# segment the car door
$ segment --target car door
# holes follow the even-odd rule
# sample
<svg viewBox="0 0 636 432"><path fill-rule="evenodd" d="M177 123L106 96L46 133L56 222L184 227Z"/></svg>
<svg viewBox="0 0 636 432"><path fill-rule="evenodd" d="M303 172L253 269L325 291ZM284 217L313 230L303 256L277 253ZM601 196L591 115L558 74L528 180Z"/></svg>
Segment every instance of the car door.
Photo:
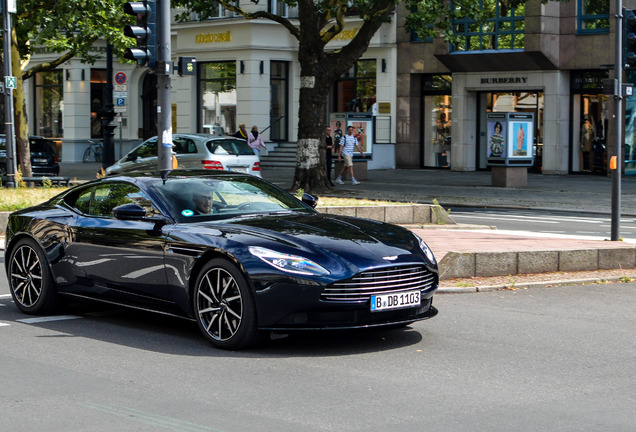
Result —
<svg viewBox="0 0 636 432"><path fill-rule="evenodd" d="M167 300L171 297L166 286L166 277L164 263L164 249L165 239L160 229L157 230L154 223L149 221L120 221L113 216L113 208L126 203L136 203L142 205L150 212L157 212L148 197L134 184L119 181L100 183L79 193L74 205L80 214L73 223L74 241L68 252L75 257L82 281L84 286L95 295L103 297L115 297L130 303L143 296L145 303L151 298L161 302Z"/></svg>
<svg viewBox="0 0 636 432"><path fill-rule="evenodd" d="M173 149L176 154L179 166L179 169L203 169L204 165L202 161L204 157L198 150L196 143L192 138L186 136L174 135L173 138Z"/></svg>

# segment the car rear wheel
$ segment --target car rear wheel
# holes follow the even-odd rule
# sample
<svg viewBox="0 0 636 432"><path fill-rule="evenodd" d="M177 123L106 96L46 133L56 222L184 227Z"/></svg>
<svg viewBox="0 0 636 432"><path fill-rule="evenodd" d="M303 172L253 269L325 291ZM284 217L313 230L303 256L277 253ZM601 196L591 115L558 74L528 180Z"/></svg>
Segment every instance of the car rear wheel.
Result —
<svg viewBox="0 0 636 432"><path fill-rule="evenodd" d="M239 349L247 347L256 341L258 334L254 301L246 279L239 269L231 263L223 259L213 259L205 265L197 278L193 300L195 317L199 327L205 337L216 347L226 349Z"/></svg>
<svg viewBox="0 0 636 432"><path fill-rule="evenodd" d="M9 288L15 304L22 312L30 314L42 314L52 312L58 305L57 294L45 255L35 241L28 239L23 239L18 242L11 252L9 259Z"/></svg>

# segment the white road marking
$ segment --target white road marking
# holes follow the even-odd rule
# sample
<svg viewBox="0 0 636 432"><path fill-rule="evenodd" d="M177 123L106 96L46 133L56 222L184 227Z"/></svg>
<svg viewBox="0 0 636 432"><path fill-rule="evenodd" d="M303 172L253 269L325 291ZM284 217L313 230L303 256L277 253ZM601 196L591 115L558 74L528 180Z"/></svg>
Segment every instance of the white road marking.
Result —
<svg viewBox="0 0 636 432"><path fill-rule="evenodd" d="M15 321L28 324L48 322L67 320L80 319L84 317L72 315L60 315L58 316L49 316L33 318L21 319Z"/></svg>
<svg viewBox="0 0 636 432"><path fill-rule="evenodd" d="M476 216L458 215L461 217L462 216L466 216L471 218L472 219L486 219L491 220L489 219L500 221L502 220L502 216ZM557 224L562 222L553 221L537 220L533 220L533 222L537 223L552 224ZM452 217L459 216L457 215L452 213ZM529 220L529 218L523 218L523 220ZM507 219L510 219L510 217L506 216Z"/></svg>
<svg viewBox="0 0 636 432"><path fill-rule="evenodd" d="M0 327L6 326L10 326L10 324L8 323L0 322Z"/></svg>
<svg viewBox="0 0 636 432"><path fill-rule="evenodd" d="M593 236L575 235L550 233L550 234L541 232L508 230L495 230L485 229L483 230L464 230L468 232L473 232L506 235L514 235L526 237L545 237L569 239L598 240L609 240L609 236ZM636 243L636 239L623 239L623 243Z"/></svg>
<svg viewBox="0 0 636 432"><path fill-rule="evenodd" d="M11 294L0 294L0 298L10 298L11 296Z"/></svg>

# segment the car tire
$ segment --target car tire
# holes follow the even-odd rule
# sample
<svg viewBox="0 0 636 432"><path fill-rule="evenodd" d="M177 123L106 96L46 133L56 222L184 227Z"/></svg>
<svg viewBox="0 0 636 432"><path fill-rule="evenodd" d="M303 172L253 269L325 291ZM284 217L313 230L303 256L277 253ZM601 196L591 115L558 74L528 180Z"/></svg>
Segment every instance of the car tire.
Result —
<svg viewBox="0 0 636 432"><path fill-rule="evenodd" d="M253 344L257 341L259 333L257 328L256 309L250 288L245 277L239 269L227 260L218 258L210 261L200 271L196 281L193 298L194 315L200 330L207 339L217 348L233 350L245 348Z"/></svg>
<svg viewBox="0 0 636 432"><path fill-rule="evenodd" d="M59 306L58 296L48 264L48 260L39 245L33 239L21 239L12 249L9 257L8 274L9 288L15 304L22 312L29 314L42 314L54 312Z"/></svg>

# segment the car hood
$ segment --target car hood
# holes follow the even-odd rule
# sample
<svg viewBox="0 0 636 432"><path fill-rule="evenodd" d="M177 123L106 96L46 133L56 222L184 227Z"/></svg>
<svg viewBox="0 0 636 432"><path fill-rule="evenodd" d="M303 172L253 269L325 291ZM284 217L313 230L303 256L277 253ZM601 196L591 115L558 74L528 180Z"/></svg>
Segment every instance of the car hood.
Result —
<svg viewBox="0 0 636 432"><path fill-rule="evenodd" d="M300 254L321 264L331 266L337 262L351 271L395 264L419 262L435 267L433 263L428 262L415 236L408 230L398 226L371 220L313 213L293 213L278 215L260 215L233 219L226 222L208 222L196 223L202 230L213 229L221 236L247 246L260 246L291 254Z"/></svg>

